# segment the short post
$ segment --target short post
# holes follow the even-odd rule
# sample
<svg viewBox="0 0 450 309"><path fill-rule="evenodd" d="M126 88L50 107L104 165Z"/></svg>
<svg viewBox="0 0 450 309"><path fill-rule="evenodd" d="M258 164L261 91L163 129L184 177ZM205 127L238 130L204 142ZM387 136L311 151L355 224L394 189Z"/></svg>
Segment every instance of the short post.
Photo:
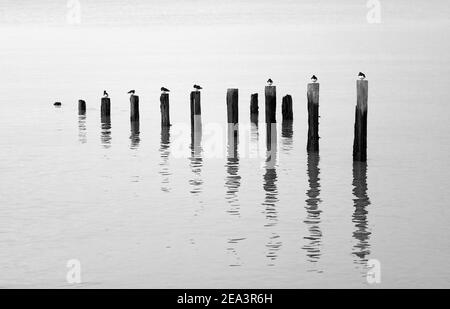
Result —
<svg viewBox="0 0 450 309"><path fill-rule="evenodd" d="M191 126L194 126L194 120L195 116L200 116L201 114L201 102L200 97L201 99L200 92L201 91L192 91L190 95L190 101L191 121Z"/></svg>
<svg viewBox="0 0 450 309"><path fill-rule="evenodd" d="M265 89L265 111L266 123L276 123L276 86L266 86Z"/></svg>
<svg viewBox="0 0 450 309"><path fill-rule="evenodd" d="M130 98L130 120L133 121L139 121L139 96L133 95L131 95Z"/></svg>
<svg viewBox="0 0 450 309"><path fill-rule="evenodd" d="M363 162L367 161L367 124L368 102L368 80L357 80L357 103L355 111L354 141L353 148L353 160L356 161Z"/></svg>
<svg viewBox="0 0 450 309"><path fill-rule="evenodd" d="M293 119L292 101L292 97L291 95L287 95L283 97L282 102L282 117L283 121L292 121Z"/></svg>
<svg viewBox="0 0 450 309"><path fill-rule="evenodd" d="M107 98L105 97L101 99L101 117L110 117L111 113L110 114L111 103L110 98Z"/></svg>
<svg viewBox="0 0 450 309"><path fill-rule="evenodd" d="M307 98L308 120L308 131L307 152L319 152L319 87L319 83L309 83L307 87Z"/></svg>
<svg viewBox="0 0 450 309"><path fill-rule="evenodd" d="M250 107L250 115L251 123L258 123L259 110L258 101L258 93L254 93L256 94L251 94Z"/></svg>
<svg viewBox="0 0 450 309"><path fill-rule="evenodd" d="M237 124L238 122L238 89L228 89L227 92L226 102L227 104L227 118L228 124Z"/></svg>
<svg viewBox="0 0 450 309"><path fill-rule="evenodd" d="M163 127L167 127L171 126L170 122L169 105L169 94L167 93L162 93L160 97L160 101L161 119L161 126Z"/></svg>
<svg viewBox="0 0 450 309"><path fill-rule="evenodd" d="M78 102L78 114L81 115L85 115L86 113L86 103L85 101L80 99Z"/></svg>

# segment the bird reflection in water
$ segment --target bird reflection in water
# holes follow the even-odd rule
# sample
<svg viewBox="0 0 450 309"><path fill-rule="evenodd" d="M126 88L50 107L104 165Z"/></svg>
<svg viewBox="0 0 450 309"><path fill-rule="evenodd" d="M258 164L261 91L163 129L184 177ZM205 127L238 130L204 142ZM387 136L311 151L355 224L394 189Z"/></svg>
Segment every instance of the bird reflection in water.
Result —
<svg viewBox="0 0 450 309"><path fill-rule="evenodd" d="M193 173L193 178L189 182L192 187L191 191L190 191L193 195L197 196L201 193L203 181L201 177L201 173L203 164L201 143L202 137L202 130L201 115L195 115L192 123L191 130L191 147L190 166Z"/></svg>
<svg viewBox="0 0 450 309"><path fill-rule="evenodd" d="M355 229L353 233L353 238L355 239L356 243L353 248L353 254L356 256L355 263L366 265L367 261L367 257L370 253L370 245L369 241L371 233L368 226L368 217L367 219L368 212L366 208L371 204L367 193L368 189L367 182L367 162L353 162L353 194L355 198L353 199L354 205L354 210L352 218L352 221L355 225Z"/></svg>
<svg viewBox="0 0 450 309"><path fill-rule="evenodd" d="M226 165L227 175L225 180L226 194L226 200L230 205L230 209L226 211L232 215L240 216L239 200L237 195L240 185L241 177L239 174L239 163L238 144L239 132L238 125L232 124L228 124L227 137L227 161Z"/></svg>
<svg viewBox="0 0 450 309"><path fill-rule="evenodd" d="M320 170L319 165L320 157L317 152L309 152L307 162L307 171L309 187L306 193L307 197L306 202L306 208L307 216L304 222L308 227L309 235L303 238L308 242L303 248L306 252L308 261L314 263L319 261L321 254L322 232L320 227L321 217L320 219L321 211L319 208L321 202L320 195L321 188L320 183Z"/></svg>
<svg viewBox="0 0 450 309"><path fill-rule="evenodd" d="M139 148L140 140L140 124L139 120L134 120L136 121L131 121L130 126L131 124L131 129L130 142L131 140L130 148L133 149L137 149Z"/></svg>
<svg viewBox="0 0 450 309"><path fill-rule="evenodd" d="M164 192L170 192L169 181L169 177L171 174L169 168L170 143L170 126L162 126L161 131L161 138L160 149L159 149L161 160L160 164L159 164L161 168L159 172L162 178L161 183L161 190Z"/></svg>
<svg viewBox="0 0 450 309"><path fill-rule="evenodd" d="M272 230L267 244L266 245L268 251L266 255L269 259L269 266L274 266L280 249L282 244L280 237L274 230L278 220L278 213L276 207L278 200L277 177L276 167L277 161L277 130L276 123L272 124L266 124L266 143L267 147L265 167L265 173L263 179L263 188L266 193L264 202L261 204L265 207L264 212L266 216L267 223L264 226Z"/></svg>
<svg viewBox="0 0 450 309"><path fill-rule="evenodd" d="M101 142L104 148L110 148L111 146L111 139L112 141L111 132L111 127L112 129L111 121L111 117L109 116L102 116L101 119Z"/></svg>
<svg viewBox="0 0 450 309"><path fill-rule="evenodd" d="M83 144L87 142L87 135L86 118L86 114L79 114L78 120L79 134L79 141Z"/></svg>

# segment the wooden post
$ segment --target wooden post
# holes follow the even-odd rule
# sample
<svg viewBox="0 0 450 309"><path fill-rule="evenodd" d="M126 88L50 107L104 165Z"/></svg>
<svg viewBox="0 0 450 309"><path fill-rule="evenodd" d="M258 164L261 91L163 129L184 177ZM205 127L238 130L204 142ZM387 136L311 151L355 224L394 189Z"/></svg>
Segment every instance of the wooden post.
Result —
<svg viewBox="0 0 450 309"><path fill-rule="evenodd" d="M353 160L363 162L367 161L367 123L368 101L368 80L357 80L357 103L355 111L354 141L353 148Z"/></svg>
<svg viewBox="0 0 450 309"><path fill-rule="evenodd" d="M162 93L160 97L160 101L161 119L161 125L162 127L166 127L171 126L170 120L169 105L169 94L167 93Z"/></svg>
<svg viewBox="0 0 450 309"><path fill-rule="evenodd" d="M228 124L236 124L239 122L238 119L238 89L228 89L227 92L226 103L227 101L227 116Z"/></svg>
<svg viewBox="0 0 450 309"><path fill-rule="evenodd" d="M139 121L139 96L133 95L131 95L130 98L130 120L133 121Z"/></svg>
<svg viewBox="0 0 450 309"><path fill-rule="evenodd" d="M266 123L276 123L276 86L266 86L265 89L265 111Z"/></svg>
<svg viewBox="0 0 450 309"><path fill-rule="evenodd" d="M282 117L283 121L292 121L293 119L292 100L292 99L291 95L287 95L283 97L282 102Z"/></svg>
<svg viewBox="0 0 450 309"><path fill-rule="evenodd" d="M78 103L78 114L81 115L85 115L86 113L86 102L83 100L79 100Z"/></svg>
<svg viewBox="0 0 450 309"><path fill-rule="evenodd" d="M307 152L319 152L319 92L320 86L319 88L319 83L309 83L307 87L307 99L308 103L307 107L308 111L308 129Z"/></svg>
<svg viewBox="0 0 450 309"><path fill-rule="evenodd" d="M201 114L201 102L200 97L201 99L200 92L201 91L192 91L190 95L190 101L191 121L191 126L194 126L194 120L195 116L200 116Z"/></svg>
<svg viewBox="0 0 450 309"><path fill-rule="evenodd" d="M110 111L111 103L110 98L102 98L101 101L101 117L110 117Z"/></svg>
<svg viewBox="0 0 450 309"><path fill-rule="evenodd" d="M250 106L250 113L251 123L258 123L259 114L258 97L258 93L256 93L251 95Z"/></svg>

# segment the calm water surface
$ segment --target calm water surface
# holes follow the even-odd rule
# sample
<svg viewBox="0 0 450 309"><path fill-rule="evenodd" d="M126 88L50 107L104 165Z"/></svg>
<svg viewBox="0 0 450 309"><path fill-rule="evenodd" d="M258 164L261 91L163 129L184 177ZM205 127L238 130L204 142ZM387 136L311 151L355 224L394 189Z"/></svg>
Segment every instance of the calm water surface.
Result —
<svg viewBox="0 0 450 309"><path fill-rule="evenodd" d="M450 287L448 190L450 141L449 134L449 47L447 41L450 14L447 2L438 0L433 9L415 0L384 4L382 24L367 24L365 4L347 0L338 6L322 0L311 6L292 1L254 3L238 1L218 5L205 0L190 3L133 1L125 9L120 1L82 1L82 24L75 26L65 24L66 7L64 1L48 1L37 4L31 1L1 1L0 40L0 287L73 287L66 282L67 260L77 259L81 262L83 287L215 288L404 287ZM368 164L351 162L355 98L355 74L363 70L369 77ZM306 84L313 73L320 77L320 154L307 154ZM278 121L267 144L267 129L264 121L263 90L268 76L275 80L278 92ZM226 88L239 87L240 123L236 141L226 124ZM189 93L193 83L202 84L202 116L191 131L189 120ZM171 128L160 129L159 87L171 88ZM130 123L127 91L135 88L140 96L141 121ZM368 259L381 261L382 284L369 286L366 279ZM281 97L291 93L294 101L294 122L281 122ZM260 94L260 114L258 126L250 123L249 104L251 92ZM100 96L106 88L112 100L112 116L105 120L100 118ZM83 97L88 107L86 115L77 115L77 100ZM54 101L62 101L62 108L53 108Z"/></svg>

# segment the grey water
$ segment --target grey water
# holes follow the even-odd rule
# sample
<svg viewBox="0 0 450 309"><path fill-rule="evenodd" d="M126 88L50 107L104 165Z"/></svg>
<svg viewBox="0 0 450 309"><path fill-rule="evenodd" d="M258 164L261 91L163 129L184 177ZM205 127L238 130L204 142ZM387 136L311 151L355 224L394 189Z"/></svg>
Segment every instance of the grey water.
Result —
<svg viewBox="0 0 450 309"><path fill-rule="evenodd" d="M114 288L119 287L160 288L378 288L450 287L450 214L448 208L450 164L449 112L450 52L448 39L450 8L447 1L381 1L381 23L368 23L366 1L347 0L341 1L208 1L80 0L80 23L68 24L67 15L72 8L66 1L0 1L0 287ZM353 127L356 98L355 78L359 71L365 72L369 80L368 163L352 162ZM320 81L320 154L306 153L307 131L306 85L313 73ZM264 85L270 76L277 87L277 124L268 130L264 122ZM239 126L236 136L226 125L226 88L239 88ZM191 131L189 115L189 93L194 83L202 85L202 114ZM161 85L170 88L171 128L160 127L159 94ZM140 97L140 122L130 122L128 90L135 89ZM67 283L67 260L80 260L82 284ZM281 98L288 93L293 97L294 122L281 121ZM106 88L112 101L111 118L100 118L100 97ZM259 93L259 124L250 123L249 106L251 93ZM372 284L367 279L369 260L380 261L381 283ZM77 99L87 100L87 115L77 115ZM61 109L53 106L55 101L63 102Z"/></svg>

